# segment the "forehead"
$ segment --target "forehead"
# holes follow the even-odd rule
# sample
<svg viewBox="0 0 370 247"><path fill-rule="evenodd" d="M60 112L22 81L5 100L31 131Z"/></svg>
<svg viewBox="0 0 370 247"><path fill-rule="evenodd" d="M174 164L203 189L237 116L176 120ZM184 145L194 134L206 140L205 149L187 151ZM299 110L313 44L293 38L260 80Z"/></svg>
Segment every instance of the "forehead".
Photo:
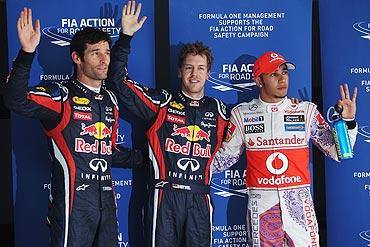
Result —
<svg viewBox="0 0 370 247"><path fill-rule="evenodd" d="M197 55L192 54L188 54L185 58L183 64L184 65L198 65L198 66L202 65L207 66L207 59L205 55L201 55L197 54Z"/></svg>
<svg viewBox="0 0 370 247"><path fill-rule="evenodd" d="M109 44L107 41L100 41L100 42L93 44L86 44L86 48L85 51L98 50L108 50L110 49Z"/></svg>
<svg viewBox="0 0 370 247"><path fill-rule="evenodd" d="M278 73L288 70L287 66L284 62L284 64L282 64L274 71L269 74L275 73Z"/></svg>

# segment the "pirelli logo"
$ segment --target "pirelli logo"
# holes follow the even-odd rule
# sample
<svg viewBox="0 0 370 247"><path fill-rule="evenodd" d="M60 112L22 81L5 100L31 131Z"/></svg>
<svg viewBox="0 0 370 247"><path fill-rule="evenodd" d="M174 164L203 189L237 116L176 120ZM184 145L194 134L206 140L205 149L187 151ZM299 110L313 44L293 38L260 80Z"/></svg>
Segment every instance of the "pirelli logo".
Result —
<svg viewBox="0 0 370 247"><path fill-rule="evenodd" d="M264 128L264 124L253 124L249 125L245 125L245 134L258 133L263 133L265 132Z"/></svg>
<svg viewBox="0 0 370 247"><path fill-rule="evenodd" d="M304 122L305 120L305 119L304 115L284 115L284 122Z"/></svg>

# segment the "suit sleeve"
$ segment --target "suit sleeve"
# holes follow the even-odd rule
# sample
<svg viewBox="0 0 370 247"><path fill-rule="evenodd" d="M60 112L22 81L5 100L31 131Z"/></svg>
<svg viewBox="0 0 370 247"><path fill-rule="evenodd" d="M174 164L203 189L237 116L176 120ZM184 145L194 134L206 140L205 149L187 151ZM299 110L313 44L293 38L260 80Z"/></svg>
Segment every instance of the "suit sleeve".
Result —
<svg viewBox="0 0 370 247"><path fill-rule="evenodd" d="M235 107L232 111L229 123L227 129L226 135L219 150L217 152L213 161L212 166L212 173L220 173L228 169L238 161L244 149L243 135L242 128L238 125L237 111Z"/></svg>
<svg viewBox="0 0 370 247"><path fill-rule="evenodd" d="M33 53L28 53L21 50L14 62L8 81L6 83L4 93L4 104L12 111L21 115L49 122L58 120L62 111L62 90L56 85L28 87L28 83L30 76L31 65L35 54Z"/></svg>
<svg viewBox="0 0 370 247"><path fill-rule="evenodd" d="M144 163L143 156L140 150L132 149L132 150L122 146L117 146L117 148L113 148L112 165L112 167L123 168L138 168L142 167Z"/></svg>
<svg viewBox="0 0 370 247"><path fill-rule="evenodd" d="M130 42L131 38L130 36L121 34L118 40L112 48L111 55L111 60L108 73L108 77L105 83L106 83L107 88L113 91L117 97L119 102L123 104L129 111L145 121L149 121L155 118L156 115L159 110L161 103L166 101L170 95L164 90L157 90L148 88L133 80L128 76L127 72L128 56L130 52Z"/></svg>

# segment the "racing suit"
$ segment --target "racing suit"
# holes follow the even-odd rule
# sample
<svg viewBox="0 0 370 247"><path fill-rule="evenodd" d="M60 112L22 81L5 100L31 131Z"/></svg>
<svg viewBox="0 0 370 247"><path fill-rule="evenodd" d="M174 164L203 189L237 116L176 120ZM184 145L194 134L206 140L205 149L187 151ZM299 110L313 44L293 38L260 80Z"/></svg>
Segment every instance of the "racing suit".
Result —
<svg viewBox="0 0 370 247"><path fill-rule="evenodd" d="M128 36L121 36L112 49L111 56L110 73L108 77L107 86L111 86L118 98L125 106L139 117L151 124L146 133L149 146L149 157L151 161L151 173L152 178L146 215L146 240L148 246L167 247L186 246L209 247L211 240L211 229L213 209L210 196L211 166L211 161L220 145L227 126L226 107L221 101L205 96L197 100L191 98L180 92L172 94L164 90L148 89L126 77L124 68L127 64L129 48Z"/></svg>
<svg viewBox="0 0 370 247"><path fill-rule="evenodd" d="M337 161L337 156L334 139L330 127L316 108L315 104L308 102L302 102L297 105L291 103L290 99L286 98L277 104L264 103L261 99L255 99L248 103L241 103L232 109L228 131L222 146L217 153L212 165L213 172L221 172L233 165L239 158L245 148L247 161L246 173L246 185L249 198L248 207L249 246L319 246L318 227L310 191L309 154L309 139L326 154ZM357 133L357 127L355 121L347 122L351 144L353 148Z"/></svg>
<svg viewBox="0 0 370 247"><path fill-rule="evenodd" d="M49 153L52 159L52 168L50 202L48 217L48 223L50 223L51 246L105 246L118 246L118 236L115 195L112 187L111 166L122 167L135 167L140 165L142 161L142 156L140 152L127 150L123 148L118 149L115 143L118 124L118 110L116 98L113 93L103 88L97 93L90 90L78 81L72 80L62 85L54 84L27 88L34 53L27 53L21 50L14 63L6 88L4 99L7 106L16 113L41 120L48 142Z"/></svg>

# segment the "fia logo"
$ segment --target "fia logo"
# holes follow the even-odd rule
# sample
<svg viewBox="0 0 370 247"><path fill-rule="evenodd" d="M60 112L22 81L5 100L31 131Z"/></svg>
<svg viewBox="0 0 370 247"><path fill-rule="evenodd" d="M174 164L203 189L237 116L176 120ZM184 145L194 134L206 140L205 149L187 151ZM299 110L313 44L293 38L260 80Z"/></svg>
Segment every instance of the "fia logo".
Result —
<svg viewBox="0 0 370 247"><path fill-rule="evenodd" d="M367 126L359 126L358 129L358 134L362 136L363 138L364 136L364 141L368 143L370 143L370 127L369 125Z"/></svg>
<svg viewBox="0 0 370 247"><path fill-rule="evenodd" d="M365 39L370 40L370 22L366 22L365 21L361 22L358 22L354 24L353 23L353 27L354 29L362 34L364 34L360 36Z"/></svg>

